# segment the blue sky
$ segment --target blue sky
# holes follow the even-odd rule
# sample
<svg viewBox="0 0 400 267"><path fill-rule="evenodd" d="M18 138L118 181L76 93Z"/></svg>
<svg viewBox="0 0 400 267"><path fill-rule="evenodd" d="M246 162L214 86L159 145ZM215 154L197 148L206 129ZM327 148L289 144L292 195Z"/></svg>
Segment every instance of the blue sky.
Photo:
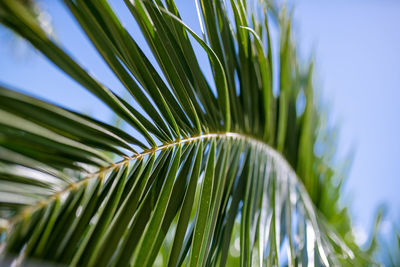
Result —
<svg viewBox="0 0 400 267"><path fill-rule="evenodd" d="M400 29L400 1L339 1L297 1L295 15L299 41L304 52L314 49L317 65L318 84L322 88L323 98L331 107L331 114L340 126L340 151L345 151L353 146L355 150L355 157L346 187L346 197L352 201L352 210L357 224L364 228L368 226L377 205L387 203L390 209L389 219L400 222L400 161L399 157L400 147L399 135L400 127L400 107L399 103L400 95Z"/></svg>
<svg viewBox="0 0 400 267"><path fill-rule="evenodd" d="M356 223L366 230L369 226L379 203L389 203L391 219L400 221L400 178L400 162L399 158L400 146L399 136L400 126L400 106L398 102L400 98L400 54L399 50L400 46L400 1L377 0L373 1L318 1L304 0L297 2L294 16L297 41L305 58L313 54L316 60L317 84L321 91L324 106L329 106L330 114L340 127L338 148L341 156L354 147L355 153L353 165L345 188L344 201L351 201L351 210ZM42 56L24 46L2 30L0 34L0 81L55 103L61 103L70 108L91 114L104 121L111 121L112 115L104 105L57 69ZM44 1L45 7L52 17L53 26L59 42L84 66L96 77L116 91L122 91L122 86L108 69L71 17L59 1ZM186 0L177 0L178 6L184 15L184 20L199 33L199 28L193 2ZM120 10L119 14L126 26L139 42L144 43L133 20L125 10Z"/></svg>

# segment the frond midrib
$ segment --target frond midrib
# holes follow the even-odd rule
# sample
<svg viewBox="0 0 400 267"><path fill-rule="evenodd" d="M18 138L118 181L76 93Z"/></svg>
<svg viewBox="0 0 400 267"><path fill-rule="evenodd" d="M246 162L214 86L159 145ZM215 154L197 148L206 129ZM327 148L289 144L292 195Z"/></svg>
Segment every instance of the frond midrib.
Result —
<svg viewBox="0 0 400 267"><path fill-rule="evenodd" d="M265 142L253 136L241 133L233 132L218 132L216 133L206 133L201 135L184 138L169 143L165 143L159 146L148 149L128 157L124 157L124 159L109 166L101 168L97 172L90 173L80 180L74 183L69 184L68 186L61 190L56 192L49 197L38 202L34 205L25 207L18 213L7 220L5 224L8 229L16 222L22 219L27 215L32 213L38 209L45 207L52 201L60 197L71 190L77 189L81 186L88 183L92 179L100 177L108 171L117 169L124 165L129 163L134 160L139 159L145 156L179 145L207 139L232 139L241 140L249 144L260 147L265 152L278 161L285 166L297 177L297 175L283 155L274 148Z"/></svg>

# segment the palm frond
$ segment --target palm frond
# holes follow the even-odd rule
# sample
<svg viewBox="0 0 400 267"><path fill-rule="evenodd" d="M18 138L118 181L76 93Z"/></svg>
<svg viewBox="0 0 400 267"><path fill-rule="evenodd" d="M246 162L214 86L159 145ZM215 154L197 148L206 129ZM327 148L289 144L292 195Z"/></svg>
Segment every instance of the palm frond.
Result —
<svg viewBox="0 0 400 267"><path fill-rule="evenodd" d="M199 1L199 14L204 26L203 39L183 22L173 0L162 1L126 0L125 4L138 24L158 64L154 66L140 46L124 27L105 0L63 0L66 5L106 63L140 107L136 108L90 75L42 29L19 1L3 0L0 4L0 22L24 38L58 67L101 100L135 130L134 134L66 109L0 86L0 210L2 233L0 237L4 254L16 256L15 263L22 263L27 257L76 266L150 266L156 263L171 266L186 264L193 266L334 265L373 262L357 247L349 234L350 227L348 215L338 204L339 186L335 185L333 169L325 159L314 152L321 115L315 103L312 82L312 64L303 68L297 57L289 19L264 3L255 3L262 12L254 11L246 1ZM212 80L205 75L191 42L199 43L208 57L212 73ZM270 27L271 15L280 27L280 45L278 59L273 55ZM305 110L298 112L299 97L304 94ZM278 77L278 88L274 89L274 77Z"/></svg>

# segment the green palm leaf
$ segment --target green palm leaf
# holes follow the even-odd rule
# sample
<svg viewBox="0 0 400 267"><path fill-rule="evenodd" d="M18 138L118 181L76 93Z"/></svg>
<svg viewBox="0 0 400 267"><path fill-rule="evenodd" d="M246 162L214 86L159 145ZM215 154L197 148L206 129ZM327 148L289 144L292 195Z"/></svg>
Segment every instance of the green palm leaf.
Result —
<svg viewBox="0 0 400 267"><path fill-rule="evenodd" d="M136 134L132 135L125 131L83 115L0 86L0 206L2 255L20 263L29 258L76 266L150 266L154 264L200 266L327 265L373 263L355 244L351 236L348 214L338 206L339 186L335 185L335 173L326 159L315 154L314 147L319 140L315 129L321 127L321 115L315 104L312 83L312 64L304 68L298 63L289 20L283 11L277 16L277 9L265 4L231 0L229 4L218 1L199 1L199 17L204 26L202 39L183 22L173 1L126 0L125 4L137 22L157 62L157 66L153 65L105 0L63 0L106 63L130 94L131 100L123 99L90 75L44 32L32 15L19 1L3 0L0 4L0 22L24 38L58 67L96 96L134 129ZM199 43L208 56L212 74L211 82L204 74L193 47L192 42ZM278 59L273 54L270 27L271 18L280 24L280 45ZM305 110L298 112L298 98L304 94ZM279 87L274 91L274 77L278 77ZM140 110L129 104L132 100L140 106ZM252 11L254 3L259 11Z"/></svg>

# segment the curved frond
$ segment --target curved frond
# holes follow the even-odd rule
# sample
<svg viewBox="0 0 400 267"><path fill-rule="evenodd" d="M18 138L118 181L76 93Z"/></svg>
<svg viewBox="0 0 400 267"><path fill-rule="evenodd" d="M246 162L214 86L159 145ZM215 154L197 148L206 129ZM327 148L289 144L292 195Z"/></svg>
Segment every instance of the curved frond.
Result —
<svg viewBox="0 0 400 267"><path fill-rule="evenodd" d="M170 266L265 266L341 265L372 262L355 244L351 236L349 218L338 202L340 186L336 185L334 170L324 156L316 155L313 148L318 140L317 129L322 128L320 111L316 107L312 83L312 64L301 66L297 57L289 19L283 10L278 18L277 10L263 3L239 1L199 1L198 11L204 27L203 39L183 22L174 1L125 0L125 4L138 24L157 62L154 66L134 38L122 24L106 0L63 0L65 4L111 70L130 94L130 99L123 99L89 74L41 28L31 14L19 1L3 0L0 4L0 22L24 38L59 68L102 101L136 131L132 134L84 115L0 86L0 238L2 254L15 258L15 264L31 258L75 266L150 266L154 264ZM193 45L196 41L209 58L213 77L206 77ZM273 55L273 42L270 33L270 18L278 22L280 34L279 55Z"/></svg>

